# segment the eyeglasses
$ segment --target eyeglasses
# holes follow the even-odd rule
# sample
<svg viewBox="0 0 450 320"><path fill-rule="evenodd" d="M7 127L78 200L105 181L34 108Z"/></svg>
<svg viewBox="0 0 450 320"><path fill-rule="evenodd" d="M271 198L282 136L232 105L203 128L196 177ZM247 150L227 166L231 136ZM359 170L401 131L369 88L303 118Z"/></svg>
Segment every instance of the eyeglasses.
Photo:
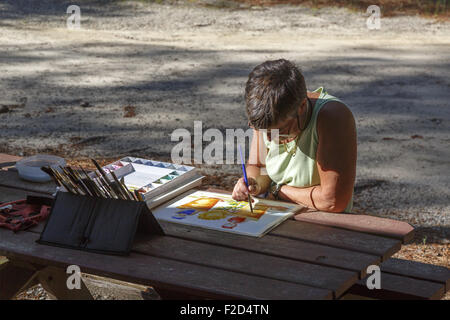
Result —
<svg viewBox="0 0 450 320"><path fill-rule="evenodd" d="M282 128L264 129L261 130L266 131L267 137L270 142L272 139L272 137L276 139L274 140L279 140L279 142L289 139L291 139L295 138L298 134L297 130L300 130L300 119L298 114L297 113L296 117L291 118ZM296 119L297 124L297 128L292 128L293 126L293 121L295 121ZM249 122L249 127L251 127L251 125Z"/></svg>
<svg viewBox="0 0 450 320"><path fill-rule="evenodd" d="M302 130L300 124L300 118L297 111L296 116L291 118L286 125L283 126L283 128L265 129L267 133L268 140L272 140L272 135L275 137L278 137L278 140L285 140L295 138L298 134L296 131L300 131ZM291 134L294 119L296 119L297 123L297 127L296 129L293 134L292 132ZM249 120L248 123L248 127L252 127ZM276 132L272 134L272 130ZM278 130L278 135L277 133L275 130ZM304 101L307 103L309 102Z"/></svg>

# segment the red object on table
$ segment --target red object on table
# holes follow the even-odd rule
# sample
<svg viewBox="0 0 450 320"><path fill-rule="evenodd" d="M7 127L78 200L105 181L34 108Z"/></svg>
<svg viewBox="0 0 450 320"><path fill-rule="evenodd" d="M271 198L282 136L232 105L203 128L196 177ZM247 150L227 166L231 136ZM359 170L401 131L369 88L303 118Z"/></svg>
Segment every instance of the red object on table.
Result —
<svg viewBox="0 0 450 320"><path fill-rule="evenodd" d="M28 197L27 199L21 200L0 204L0 227L4 227L15 232L22 230L25 230L36 225L41 221L46 219L50 212L50 203L51 199L39 197Z"/></svg>

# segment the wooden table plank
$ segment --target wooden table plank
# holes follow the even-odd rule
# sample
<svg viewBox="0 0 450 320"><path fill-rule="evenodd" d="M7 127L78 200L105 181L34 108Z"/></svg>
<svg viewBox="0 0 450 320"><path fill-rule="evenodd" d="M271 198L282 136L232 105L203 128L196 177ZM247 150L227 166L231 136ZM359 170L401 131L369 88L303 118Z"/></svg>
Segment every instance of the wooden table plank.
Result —
<svg viewBox="0 0 450 320"><path fill-rule="evenodd" d="M39 235L31 232L22 232L18 234L14 234L8 230L0 229L0 253L11 259L17 259L34 263L64 268L73 264L78 265L83 272L116 278L126 281L156 286L161 288L183 292L190 292L195 295L216 299L230 298L245 299L332 299L332 292L328 290L297 284L208 267L134 253L127 257L104 255L36 244Z"/></svg>
<svg viewBox="0 0 450 320"><path fill-rule="evenodd" d="M41 193L52 194L56 191L56 186L53 181L44 183L32 182L26 181L21 179L16 171L0 171L0 186L7 187L15 189L20 189L25 191L29 191Z"/></svg>
<svg viewBox="0 0 450 320"><path fill-rule="evenodd" d="M15 189L20 189L26 191L34 191L34 192L50 194L54 193L56 189L56 184L52 181L44 183L32 182L24 180L20 178L16 169L14 168L6 170L3 166L11 162L19 161L23 157L19 157L6 154L0 153L0 186L7 187Z"/></svg>
<svg viewBox="0 0 450 320"><path fill-rule="evenodd" d="M372 298L379 299L390 300L411 299L415 300L420 299L432 299L430 300L438 299L444 295L445 286L444 284L410 278L407 277L381 272L381 289L368 289L366 283L366 279L360 280L347 292L363 296L368 296Z"/></svg>
<svg viewBox="0 0 450 320"><path fill-rule="evenodd" d="M414 238L414 228L406 222L390 219L372 216L349 213L334 213L317 211L315 212L306 212L295 215L295 220L300 221L307 222L340 228L388 237L400 240L405 244Z"/></svg>
<svg viewBox="0 0 450 320"><path fill-rule="evenodd" d="M336 297L340 296L358 280L358 273L350 271L308 263L252 252L203 243L166 236L139 243L133 246L133 251L139 253L217 268L237 272L312 286L332 290Z"/></svg>
<svg viewBox="0 0 450 320"><path fill-rule="evenodd" d="M325 266L336 267L341 269L355 271L359 273L361 278L366 275L366 268L370 265L380 263L381 259L376 256L312 243L280 237L266 235L260 238L256 238L200 228L162 221L159 221L166 234L172 236L231 248L244 249L249 251L306 262Z"/></svg>
<svg viewBox="0 0 450 320"><path fill-rule="evenodd" d="M49 197L49 195L45 193L32 192L19 189L14 189L0 186L0 204L6 202L16 201L19 200L26 199L28 195Z"/></svg>
<svg viewBox="0 0 450 320"><path fill-rule="evenodd" d="M6 167L10 167L12 163L14 163L22 159L22 157L16 156L11 155L3 153L0 153L0 170L5 170Z"/></svg>
<svg viewBox="0 0 450 320"><path fill-rule="evenodd" d="M387 273L400 275L418 279L437 282L445 285L446 290L450 290L450 269L440 266L418 262L416 261L406 260L391 258L380 265L381 270L383 273Z"/></svg>
<svg viewBox="0 0 450 320"><path fill-rule="evenodd" d="M401 249L401 241L374 235L358 232L346 230L304 222L287 220L268 234L299 240L310 241L314 243L318 243L330 246L379 256L385 260Z"/></svg>

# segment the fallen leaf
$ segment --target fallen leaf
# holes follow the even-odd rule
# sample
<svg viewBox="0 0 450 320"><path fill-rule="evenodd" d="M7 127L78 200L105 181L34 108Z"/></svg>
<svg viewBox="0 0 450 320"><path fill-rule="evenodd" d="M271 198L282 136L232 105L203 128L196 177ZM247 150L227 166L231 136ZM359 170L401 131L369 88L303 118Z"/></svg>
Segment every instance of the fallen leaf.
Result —
<svg viewBox="0 0 450 320"><path fill-rule="evenodd" d="M135 117L136 115L136 107L134 106L128 105L123 107L125 114L124 113L124 118L128 118Z"/></svg>
<svg viewBox="0 0 450 320"><path fill-rule="evenodd" d="M5 113L6 113L10 112L10 108L9 110L8 106L2 105L0 109L0 114Z"/></svg>

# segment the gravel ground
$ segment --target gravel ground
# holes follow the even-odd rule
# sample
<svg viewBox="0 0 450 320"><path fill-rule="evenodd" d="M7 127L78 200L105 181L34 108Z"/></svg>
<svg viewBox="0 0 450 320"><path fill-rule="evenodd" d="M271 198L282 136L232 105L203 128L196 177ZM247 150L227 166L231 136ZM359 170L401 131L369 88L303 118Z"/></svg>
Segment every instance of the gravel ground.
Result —
<svg viewBox="0 0 450 320"><path fill-rule="evenodd" d="M82 274L83 280L91 294L94 300L160 300L159 296L153 288L120 281L113 279L100 277L87 274ZM39 284L38 284L22 292L14 298L17 300L52 300L56 298L51 295Z"/></svg>
<svg viewBox="0 0 450 320"><path fill-rule="evenodd" d="M207 1L180 2L176 5L125 1L78 1L82 13L81 30L67 30L66 25L68 1L40 1L0 0L0 151L23 155L41 152L60 154L72 159L93 156L99 158L118 158L124 155L134 155L167 160L174 143L170 141L170 133L178 127L193 131L193 121L202 120L204 129L247 128L244 109L243 90L248 74L254 66L267 59L288 58L303 69L309 90L321 86L347 103L355 115L358 133L357 183L355 189L355 211L409 222L419 230L413 246L436 244L447 257L437 263L448 265L448 248L450 241L450 107L450 31L450 24L414 16L381 18L381 30L367 30L365 14L338 8L313 9L299 6L243 7L222 1L219 8L203 6ZM240 173L239 165L216 166L201 166L209 185L231 188Z"/></svg>

